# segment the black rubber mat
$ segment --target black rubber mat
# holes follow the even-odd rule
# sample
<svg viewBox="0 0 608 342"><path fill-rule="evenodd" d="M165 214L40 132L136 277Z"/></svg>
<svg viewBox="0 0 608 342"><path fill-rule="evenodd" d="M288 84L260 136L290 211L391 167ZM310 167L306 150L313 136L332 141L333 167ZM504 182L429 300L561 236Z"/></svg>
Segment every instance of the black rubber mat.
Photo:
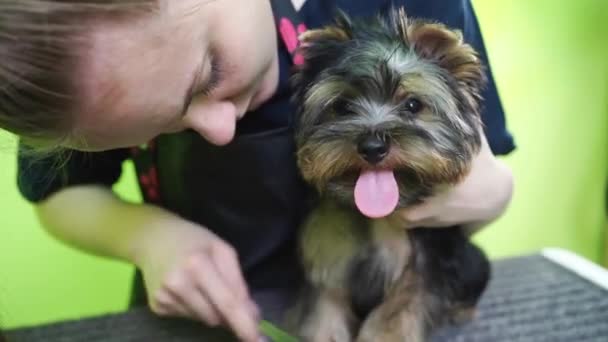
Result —
<svg viewBox="0 0 608 342"><path fill-rule="evenodd" d="M546 341L608 341L608 292L539 255L493 261L493 278L480 304L477 319L463 326L445 328L433 337L433 342L456 341L516 342L521 341L537 342ZM32 341L61 342L81 341L86 342L159 341L226 341L228 337L220 331L211 333L198 324L188 321L160 319L145 310L134 310L127 313L10 331L8 335L10 342L28 342Z"/></svg>

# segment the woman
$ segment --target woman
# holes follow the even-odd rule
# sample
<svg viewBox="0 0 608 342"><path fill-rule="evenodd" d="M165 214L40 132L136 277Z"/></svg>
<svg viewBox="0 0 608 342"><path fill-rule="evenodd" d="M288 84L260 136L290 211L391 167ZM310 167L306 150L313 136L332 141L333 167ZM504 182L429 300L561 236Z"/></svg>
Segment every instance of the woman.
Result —
<svg viewBox="0 0 608 342"><path fill-rule="evenodd" d="M293 142L289 124L292 110L287 82L292 62L293 38L303 27L314 28L330 22L336 6L354 16L386 11L391 4L406 6L410 16L433 18L463 30L464 37L486 57L478 25L469 1L409 0L397 1L307 0L297 12L285 1L251 0L138 0L132 1L0 0L0 126L21 136L24 148L20 155L19 186L25 198L35 203L42 225L55 237L85 251L134 263L139 271L134 287L134 304L148 303L156 314L195 318L211 326L227 326L243 341L257 341L257 319L276 319L288 303L300 277L292 242L299 223L307 211L306 188L298 176L293 153ZM471 174L460 185L401 215L409 227L465 225L477 228L501 215L511 198L512 174L493 154L506 154L514 148L492 78L486 91L484 121L488 140L476 160ZM130 158L136 162L145 204L129 204L112 193L111 187L121 174L121 162ZM67 148L71 157L59 164L56 152L41 156L35 152Z"/></svg>

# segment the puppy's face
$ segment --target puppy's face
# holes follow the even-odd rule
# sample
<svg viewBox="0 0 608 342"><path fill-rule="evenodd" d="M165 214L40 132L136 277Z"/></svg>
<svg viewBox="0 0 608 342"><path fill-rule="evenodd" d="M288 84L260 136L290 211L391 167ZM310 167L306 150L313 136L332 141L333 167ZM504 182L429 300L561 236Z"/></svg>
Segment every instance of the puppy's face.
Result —
<svg viewBox="0 0 608 342"><path fill-rule="evenodd" d="M314 185L322 196L331 196L344 204L355 204L362 213L371 217L387 216L397 205L407 206L431 194L439 186L458 182L468 171L470 163L480 144L479 94L484 82L483 68L473 49L463 41L460 34L439 24L420 21L409 21L404 12L395 10L385 18L356 22L341 14L334 26L307 32L301 37L305 62L294 76L298 114L296 138L298 146L298 162L304 179Z"/></svg>

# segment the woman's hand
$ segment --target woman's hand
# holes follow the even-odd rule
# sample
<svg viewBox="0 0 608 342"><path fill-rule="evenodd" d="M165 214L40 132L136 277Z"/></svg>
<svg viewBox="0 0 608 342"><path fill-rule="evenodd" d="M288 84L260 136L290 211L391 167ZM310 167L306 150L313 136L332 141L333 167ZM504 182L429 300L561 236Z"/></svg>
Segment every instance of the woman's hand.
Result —
<svg viewBox="0 0 608 342"><path fill-rule="evenodd" d="M404 220L408 228L425 227L445 227L455 225L464 225L470 234L497 218L504 212L511 200L513 188L513 176L509 167L495 157L491 151L484 134L482 132L482 146L478 154L473 161L471 170L462 182L428 199L423 203L417 206L401 210L398 214L398 218Z"/></svg>
<svg viewBox="0 0 608 342"><path fill-rule="evenodd" d="M249 295L240 267L237 255L234 249L207 229L181 220L167 223L162 227L146 232L147 236L143 238L143 247L139 249L136 261L143 273L151 308L154 313L164 316L180 316L200 320L211 326L224 325L232 329L241 340L257 342L260 338L258 330L259 311Z"/></svg>

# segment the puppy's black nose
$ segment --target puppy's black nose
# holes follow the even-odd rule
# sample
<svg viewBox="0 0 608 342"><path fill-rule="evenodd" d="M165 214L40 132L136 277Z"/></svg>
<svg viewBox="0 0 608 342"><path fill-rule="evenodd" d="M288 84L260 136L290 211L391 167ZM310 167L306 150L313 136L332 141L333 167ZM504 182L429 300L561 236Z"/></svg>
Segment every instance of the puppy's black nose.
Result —
<svg viewBox="0 0 608 342"><path fill-rule="evenodd" d="M364 138L358 143L358 153L367 161L372 164L376 164L380 162L388 154L389 146L387 141L375 135L371 135Z"/></svg>

